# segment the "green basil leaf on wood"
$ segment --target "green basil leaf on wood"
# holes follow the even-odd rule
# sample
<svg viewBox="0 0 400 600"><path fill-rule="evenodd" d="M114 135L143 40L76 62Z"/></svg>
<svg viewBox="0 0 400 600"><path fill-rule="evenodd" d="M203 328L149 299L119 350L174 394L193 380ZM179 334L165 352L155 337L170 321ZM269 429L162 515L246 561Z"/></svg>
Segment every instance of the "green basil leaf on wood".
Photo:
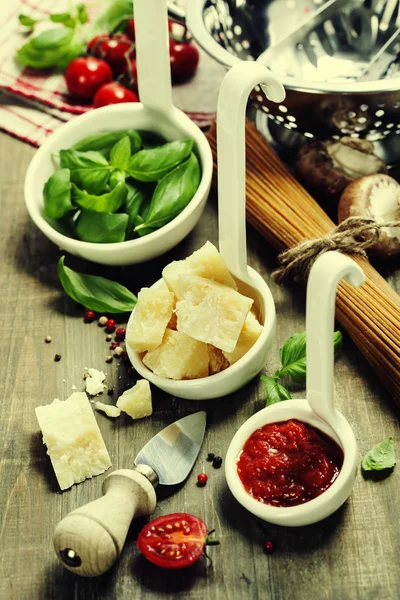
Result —
<svg viewBox="0 0 400 600"><path fill-rule="evenodd" d="M74 150L60 150L60 164L61 168L69 168L71 173L71 181L77 185L81 189L85 189L88 193L98 195L105 191L111 169L110 165L106 159L101 153L94 151L83 152Z"/></svg>
<svg viewBox="0 0 400 600"><path fill-rule="evenodd" d="M270 376L261 376L261 380L264 386L266 395L266 407L271 405L291 398L291 394L286 388L279 384L275 378Z"/></svg>
<svg viewBox="0 0 400 600"><path fill-rule="evenodd" d="M94 150L108 156L114 145L120 140L126 136L129 137L131 145L131 155L135 154L141 148L142 144L141 136L134 130L128 129L118 131L97 133L86 137L76 143L72 147L73 150L84 151Z"/></svg>
<svg viewBox="0 0 400 600"><path fill-rule="evenodd" d="M196 156L192 153L187 161L177 167L169 173L159 182L153 194L148 214L147 214L145 223L135 227L135 231L140 232L141 229L147 228L156 229L161 227L176 217L187 205L193 197L200 183L200 167Z"/></svg>
<svg viewBox="0 0 400 600"><path fill-rule="evenodd" d="M121 313L134 310L137 300L136 296L125 287L118 283L99 276L88 275L76 272L64 265L65 256L62 256L58 263L58 275L64 291L75 301L82 305L86 308L98 312Z"/></svg>
<svg viewBox="0 0 400 600"><path fill-rule="evenodd" d="M114 214L102 212L96 212L82 209L76 223L76 234L78 238L83 241L98 243L110 243L121 242L125 240L125 233L128 222L128 215L123 213L116 213Z"/></svg>
<svg viewBox="0 0 400 600"><path fill-rule="evenodd" d="M139 151L131 158L128 171L131 176L140 181L146 182L159 181L168 173L188 158L191 152L193 145L193 140L178 140L176 141L167 143L161 146Z"/></svg>
<svg viewBox="0 0 400 600"><path fill-rule="evenodd" d="M46 216L51 219L59 219L74 209L74 207L71 201L71 190L70 173L69 169L60 169L51 175L45 185L43 190L44 200L44 211Z"/></svg>
<svg viewBox="0 0 400 600"><path fill-rule="evenodd" d="M127 171L129 166L129 162L131 157L131 145L129 136L123 136L112 148L110 154L110 162L111 166L115 168L123 171Z"/></svg>
<svg viewBox="0 0 400 600"><path fill-rule="evenodd" d="M72 197L75 203L84 209L85 209L97 212L108 213L115 213L122 205L125 201L128 191L128 190L124 182L120 182L111 191L101 195L94 195L90 194L84 190L80 190L75 184L72 184Z"/></svg>
<svg viewBox="0 0 400 600"><path fill-rule="evenodd" d="M363 471L380 471L393 468L396 464L393 437L389 437L382 442L376 445L370 450L367 452L362 461L362 467Z"/></svg>
<svg viewBox="0 0 400 600"><path fill-rule="evenodd" d="M141 210L143 203L151 200L151 190L136 186L131 183L126 182L126 186L128 191L123 209L128 216L128 223L126 231L126 239L132 239L133 230L136 224L135 221Z"/></svg>

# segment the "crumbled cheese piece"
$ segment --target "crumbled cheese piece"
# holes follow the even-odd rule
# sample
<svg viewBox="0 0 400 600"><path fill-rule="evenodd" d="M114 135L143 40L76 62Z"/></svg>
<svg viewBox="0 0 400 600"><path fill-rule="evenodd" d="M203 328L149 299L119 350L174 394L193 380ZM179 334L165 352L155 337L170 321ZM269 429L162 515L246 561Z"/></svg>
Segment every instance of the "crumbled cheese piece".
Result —
<svg viewBox="0 0 400 600"><path fill-rule="evenodd" d="M174 294L170 291L153 287L154 288L143 288L138 295L138 300L130 322L126 336L127 342L134 351L143 352L149 350L153 350L161 344L167 325L172 315L175 302Z"/></svg>
<svg viewBox="0 0 400 600"><path fill-rule="evenodd" d="M89 376L85 379L87 393L92 396L102 393L106 386L103 382L104 382L106 376L103 372L93 368L89 368L87 371Z"/></svg>
<svg viewBox="0 0 400 600"><path fill-rule="evenodd" d="M192 338L182 332L166 329L162 344L153 351L147 353L143 358L143 362L148 368L161 377L177 380L186 379L192 379L204 377L208 376L208 365L209 361L207 345Z"/></svg>
<svg viewBox="0 0 400 600"><path fill-rule="evenodd" d="M254 301L229 287L208 279L192 275L181 275L177 283L177 287L183 300L179 300L176 305L177 323L177 329L191 337L214 346L226 352L233 352L246 318Z"/></svg>
<svg viewBox="0 0 400 600"><path fill-rule="evenodd" d="M75 484L102 473L111 466L111 461L88 399L85 392L75 392L67 400L63 401L56 399L49 405L37 407L35 412L43 435L43 441L46 445L60 488L65 490Z"/></svg>
<svg viewBox="0 0 400 600"><path fill-rule="evenodd" d="M235 348L232 352L222 352L231 365L236 362L252 347L259 337L264 327L259 323L254 314L251 311L247 316Z"/></svg>
<svg viewBox="0 0 400 600"><path fill-rule="evenodd" d="M117 408L125 412L134 419L142 418L151 415L153 410L152 407L152 398L150 386L148 381L143 379L138 381L131 389L125 391L117 400Z"/></svg>
<svg viewBox="0 0 400 600"><path fill-rule="evenodd" d="M96 410L104 412L108 417L112 417L115 418L120 416L121 411L118 407L100 402L101 401L96 401L94 405L94 406Z"/></svg>

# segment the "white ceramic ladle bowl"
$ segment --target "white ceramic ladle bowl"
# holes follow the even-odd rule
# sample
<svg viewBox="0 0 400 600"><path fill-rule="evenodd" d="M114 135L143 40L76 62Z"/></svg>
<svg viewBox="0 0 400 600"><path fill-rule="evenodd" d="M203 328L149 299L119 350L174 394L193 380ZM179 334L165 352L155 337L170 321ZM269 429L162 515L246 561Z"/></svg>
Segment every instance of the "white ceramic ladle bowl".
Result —
<svg viewBox="0 0 400 600"><path fill-rule="evenodd" d="M228 485L233 495L245 508L258 517L271 523L286 526L301 526L315 523L331 515L346 501L352 490L355 480L357 464L357 447L353 430L343 415L333 407L333 380L334 348L333 344L335 299L337 286L342 278L355 287L364 284L365 277L361 268L349 258L336 252L329 252L318 258L311 270L307 288L306 328L307 350L307 400L288 400L270 406L256 413L241 426L232 440L225 459L225 472ZM290 420L296 419L317 428L334 440L342 449L344 456L343 465L337 478L327 490L317 497L303 504L290 507L278 507L265 504L257 500L246 491L237 473L237 460L245 443L256 430L267 424Z"/></svg>
<svg viewBox="0 0 400 600"><path fill-rule="evenodd" d="M25 183L25 202L31 218L42 232L53 242L70 253L97 263L111 265L125 265L143 262L166 252L176 245L194 228L202 213L210 190L213 164L211 149L203 133L184 113L172 105L166 1L162 0L134 0L136 40L136 53L139 87L140 103L124 103L97 109L75 118L56 131L37 151L28 168ZM179 215L168 224L148 235L134 240L117 243L96 243L81 241L67 236L47 222L43 214L43 186L55 169L53 155L61 149L66 149L85 137L100 132L115 131L128 128L158 133L169 141L190 138L194 140L194 151L199 159L202 175L199 187L191 201Z"/></svg>
<svg viewBox="0 0 400 600"><path fill-rule="evenodd" d="M222 372L203 378L179 381L163 378L155 374L144 365L139 354L127 346L128 355L137 372L156 386L172 395L182 398L196 400L205 400L225 396L239 389L257 375L263 367L274 337L275 325L275 306L269 287L260 275L247 265L245 201L246 174L245 161L245 113L247 100L251 90L260 83L270 101L281 102L284 98L284 89L277 79L266 67L253 63L240 63L232 68L225 77L222 83L219 95L217 114L218 172L219 244L221 254L238 285L239 292L254 299L254 306L259 319L263 326L263 331L255 344L242 358Z"/></svg>

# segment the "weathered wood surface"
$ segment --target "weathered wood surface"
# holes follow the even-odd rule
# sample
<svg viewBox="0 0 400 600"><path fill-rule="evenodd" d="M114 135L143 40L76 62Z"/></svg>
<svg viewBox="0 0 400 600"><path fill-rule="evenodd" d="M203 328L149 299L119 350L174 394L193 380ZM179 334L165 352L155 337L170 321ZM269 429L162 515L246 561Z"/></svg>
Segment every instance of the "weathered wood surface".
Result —
<svg viewBox="0 0 400 600"><path fill-rule="evenodd" d="M0 411L0 599L75 599L80 600L182 598L186 600L234 600L242 598L284 600L387 600L399 598L400 580L399 558L400 550L400 469L381 481L365 480L359 472L352 497L334 516L317 525L296 529L281 528L261 522L238 505L226 487L223 469L214 470L205 459L208 451L224 455L234 433L243 421L264 405L263 390L258 378L230 398L201 403L176 399L154 390L154 414L138 423L122 417L114 422L101 414L95 414L115 468L130 467L138 450L160 429L177 418L203 408L208 412L208 428L197 464L185 485L173 490L158 490L159 501L155 516L183 510L203 518L221 541L221 547L210 548L213 564L201 559L195 566L181 572L166 572L146 562L137 549L134 540L144 521L133 523L121 560L107 575L91 580L76 577L59 564L52 548L52 536L55 524L71 510L99 496L103 475L60 493L39 431L33 408L51 402L54 397L66 399L73 385L82 390L84 366L106 370L108 384L115 387L115 396L136 380L120 362L104 363L108 350L104 331L94 324L83 324L83 310L65 297L57 280L56 266L60 253L31 223L23 202L24 173L35 150L3 134L0 138L1 265L0 272L2 339L0 349L1 398ZM343 352L335 367L335 392L337 404L355 428L360 454L391 434L399 451L399 413L352 342L345 336ZM277 310L277 336L264 371L270 375L279 365L279 347L288 336L304 328L304 291L296 286L278 287L269 279L277 258L256 231L248 229L249 261L270 283ZM141 286L150 284L159 276L161 268L171 260L182 258L208 240L217 241L216 201L211 200L202 219L191 235L169 254L146 265L123 268L103 268L67 256L69 266L117 279L137 292ZM385 274L393 287L400 291L400 271ZM209 474L208 484L201 489L196 486L196 474L203 471ZM273 539L277 551L267 556L262 552L263 541ZM43 342L46 335L52 335L52 344ZM58 364L53 360L56 353L63 355Z"/></svg>

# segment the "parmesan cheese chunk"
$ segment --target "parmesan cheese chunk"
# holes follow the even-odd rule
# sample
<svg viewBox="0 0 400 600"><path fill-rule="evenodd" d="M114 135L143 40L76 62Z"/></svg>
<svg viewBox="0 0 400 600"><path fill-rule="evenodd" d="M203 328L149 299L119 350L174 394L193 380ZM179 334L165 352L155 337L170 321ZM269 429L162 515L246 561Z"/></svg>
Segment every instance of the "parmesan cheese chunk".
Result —
<svg viewBox="0 0 400 600"><path fill-rule="evenodd" d="M154 288L143 288L138 295L138 299L127 333L127 342L134 351L141 352L155 349L161 344L167 325L171 318L173 312L175 300L174 294L170 291L153 287Z"/></svg>
<svg viewBox="0 0 400 600"><path fill-rule="evenodd" d="M138 381L131 389L125 391L117 400L117 406L120 410L125 412L134 419L142 418L151 415L153 411L152 406L152 398L150 386L147 380L143 379Z"/></svg>
<svg viewBox="0 0 400 600"><path fill-rule="evenodd" d="M103 403L99 401L96 401L94 405L95 409L99 411L103 412L109 417L115 418L120 416L121 410L117 407L113 405Z"/></svg>
<svg viewBox="0 0 400 600"><path fill-rule="evenodd" d="M205 343L210 344L226 352L232 352L236 345L247 315L254 301L242 295L231 288L216 282L193 275L181 275L177 283L179 294L183 299L177 302L176 306L177 322L177 330Z"/></svg>
<svg viewBox="0 0 400 600"><path fill-rule="evenodd" d="M196 251L185 260L175 261L166 266L162 273L163 278L170 290L174 292L178 299L182 299L179 288L178 281L180 276L184 274L189 274L213 280L236 290L237 286L226 265L222 257L216 248L211 242L207 241L200 249Z"/></svg>
<svg viewBox="0 0 400 600"><path fill-rule="evenodd" d="M157 375L161 377L177 380L201 378L208 376L208 365L209 361L207 345L192 338L182 332L167 329L162 343L157 349L147 353L143 359L143 363Z"/></svg>
<svg viewBox="0 0 400 600"><path fill-rule="evenodd" d="M93 396L99 394L101 394L106 387L103 382L107 376L103 372L93 368L89 368L87 372L88 374L85 381L86 385L86 391L89 395Z"/></svg>
<svg viewBox="0 0 400 600"><path fill-rule="evenodd" d="M36 407L36 414L43 437L43 441L46 445L60 488L64 490L75 484L102 473L111 466L111 461L88 399L85 392L75 392L67 400L63 401L56 399L49 405Z"/></svg>
<svg viewBox="0 0 400 600"><path fill-rule="evenodd" d="M250 348L252 347L259 337L263 329L263 327L257 320L255 316L251 311L247 316L239 337L237 344L234 350L230 353L226 352L223 353L230 364L234 363L247 353Z"/></svg>

